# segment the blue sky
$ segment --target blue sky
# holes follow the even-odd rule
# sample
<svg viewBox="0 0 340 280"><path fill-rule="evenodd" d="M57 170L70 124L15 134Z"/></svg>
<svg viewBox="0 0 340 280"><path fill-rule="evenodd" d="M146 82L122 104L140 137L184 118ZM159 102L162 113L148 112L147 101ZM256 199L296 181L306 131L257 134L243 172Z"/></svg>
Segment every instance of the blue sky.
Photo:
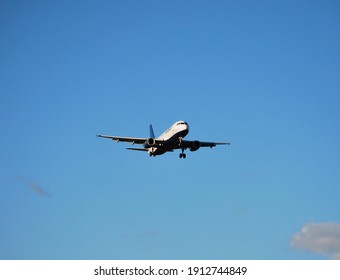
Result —
<svg viewBox="0 0 340 280"><path fill-rule="evenodd" d="M340 198L340 78L340 3L328 1L0 1L0 116L1 124L0 151L0 259L320 259L337 258L339 252ZM185 160L179 160L177 152L150 159L147 154L125 150L129 145L96 138L97 133L142 137L148 136L148 125L152 122L156 134L160 134L174 122L181 119L187 120L191 129L187 139L213 141L231 141L231 146L188 152ZM315 246L321 239L326 240L335 251Z"/></svg>

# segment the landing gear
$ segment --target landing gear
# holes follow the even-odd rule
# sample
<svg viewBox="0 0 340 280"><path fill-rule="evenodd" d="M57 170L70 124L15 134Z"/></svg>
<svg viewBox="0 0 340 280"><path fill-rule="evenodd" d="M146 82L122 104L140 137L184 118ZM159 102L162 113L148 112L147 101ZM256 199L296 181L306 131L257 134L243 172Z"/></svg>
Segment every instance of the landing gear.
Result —
<svg viewBox="0 0 340 280"><path fill-rule="evenodd" d="M179 154L180 159L181 158L185 158L184 159L186 158L186 153L185 155L184 150L182 147L182 153Z"/></svg>
<svg viewBox="0 0 340 280"><path fill-rule="evenodd" d="M180 153L179 156L180 158L184 158L185 159L186 158L186 154L184 153Z"/></svg>

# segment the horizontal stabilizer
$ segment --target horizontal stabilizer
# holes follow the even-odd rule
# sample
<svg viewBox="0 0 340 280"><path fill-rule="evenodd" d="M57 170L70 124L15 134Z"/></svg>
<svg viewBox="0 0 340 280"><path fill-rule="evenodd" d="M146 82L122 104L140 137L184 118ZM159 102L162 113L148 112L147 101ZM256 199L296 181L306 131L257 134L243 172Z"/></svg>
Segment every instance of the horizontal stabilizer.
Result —
<svg viewBox="0 0 340 280"><path fill-rule="evenodd" d="M146 152L149 150L145 148L127 148L125 149L137 151L142 151Z"/></svg>

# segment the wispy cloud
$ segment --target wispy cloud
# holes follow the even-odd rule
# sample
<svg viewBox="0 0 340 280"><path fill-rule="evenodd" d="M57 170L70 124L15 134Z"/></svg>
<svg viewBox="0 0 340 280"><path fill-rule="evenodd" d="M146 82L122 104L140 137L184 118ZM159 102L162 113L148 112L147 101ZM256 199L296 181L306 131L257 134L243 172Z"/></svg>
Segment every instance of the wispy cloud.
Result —
<svg viewBox="0 0 340 280"><path fill-rule="evenodd" d="M18 179L21 182L26 186L28 187L34 192L39 195L44 196L50 196L49 193L44 190L38 183L23 176L19 176Z"/></svg>
<svg viewBox="0 0 340 280"><path fill-rule="evenodd" d="M340 259L340 224L330 222L324 223L314 223L306 224L299 232L294 235L292 239L291 244L294 249L303 249L308 251L325 255L332 259Z"/></svg>

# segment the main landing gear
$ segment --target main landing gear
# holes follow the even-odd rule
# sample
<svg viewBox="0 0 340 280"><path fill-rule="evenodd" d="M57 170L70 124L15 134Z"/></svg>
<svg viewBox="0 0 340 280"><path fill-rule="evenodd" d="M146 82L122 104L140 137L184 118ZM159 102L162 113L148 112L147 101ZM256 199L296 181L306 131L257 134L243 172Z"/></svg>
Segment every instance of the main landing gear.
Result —
<svg viewBox="0 0 340 280"><path fill-rule="evenodd" d="M182 148L181 145L182 147L182 139L184 138L180 137L179 137L178 141L179 139L179 148L180 146L181 148L181 152L182 151L179 155L179 158L181 158L185 159L186 158L186 154L184 152L185 148Z"/></svg>
<svg viewBox="0 0 340 280"><path fill-rule="evenodd" d="M180 153L179 156L180 158L184 158L185 159L186 158L186 154L184 153Z"/></svg>
<svg viewBox="0 0 340 280"><path fill-rule="evenodd" d="M179 154L179 157L185 159L186 158L186 154L184 153L184 149L182 149L182 153Z"/></svg>

